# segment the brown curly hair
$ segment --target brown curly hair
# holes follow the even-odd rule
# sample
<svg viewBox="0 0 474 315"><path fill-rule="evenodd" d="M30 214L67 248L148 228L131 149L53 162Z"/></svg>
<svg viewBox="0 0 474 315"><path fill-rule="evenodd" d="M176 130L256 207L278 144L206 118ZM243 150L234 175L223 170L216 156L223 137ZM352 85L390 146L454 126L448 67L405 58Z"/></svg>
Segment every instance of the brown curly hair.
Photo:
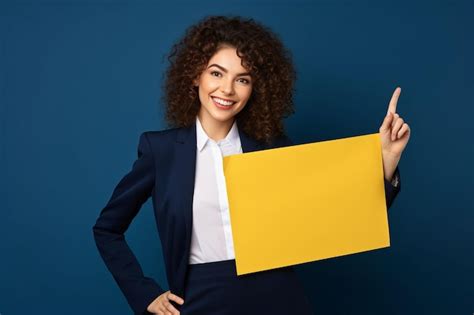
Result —
<svg viewBox="0 0 474 315"><path fill-rule="evenodd" d="M193 82L204 70L212 56L224 45L236 48L238 57L242 58L242 66L249 71L253 81L253 87L251 95L245 107L238 113L236 117L239 128L256 140L268 143L274 138L285 134L283 119L294 113L293 93L296 74L292 61L291 54L284 46L278 36L267 27L251 18L245 18L237 16L208 16L186 30L184 37L174 44L168 56L170 65L166 72L163 88L164 92L162 98L166 108L165 119L169 127L188 127L193 123L201 105L198 93L198 87L194 86Z"/></svg>

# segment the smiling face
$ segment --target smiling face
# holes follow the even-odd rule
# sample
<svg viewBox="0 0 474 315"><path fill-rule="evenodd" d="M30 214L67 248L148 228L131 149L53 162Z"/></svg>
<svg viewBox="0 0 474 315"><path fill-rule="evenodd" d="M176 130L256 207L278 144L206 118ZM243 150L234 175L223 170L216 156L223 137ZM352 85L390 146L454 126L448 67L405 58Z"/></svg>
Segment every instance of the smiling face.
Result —
<svg viewBox="0 0 474 315"><path fill-rule="evenodd" d="M238 56L235 47L224 46L216 52L209 61L205 69L201 74L199 78L194 84L199 87L199 97L201 105L198 115L201 121L214 126L225 126L230 128L236 116L245 106L251 95L252 89L252 84L251 77L247 70L241 64L242 59Z"/></svg>

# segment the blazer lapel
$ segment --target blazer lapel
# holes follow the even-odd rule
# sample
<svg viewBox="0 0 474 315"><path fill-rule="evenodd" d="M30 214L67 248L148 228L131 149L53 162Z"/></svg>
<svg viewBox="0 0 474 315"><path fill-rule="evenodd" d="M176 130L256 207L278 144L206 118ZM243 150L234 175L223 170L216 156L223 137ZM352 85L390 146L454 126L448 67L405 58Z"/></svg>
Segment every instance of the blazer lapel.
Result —
<svg viewBox="0 0 474 315"><path fill-rule="evenodd" d="M193 199L195 179L197 142L196 137L196 123L195 122L189 127L179 128L176 137L176 149L175 153L176 162L175 167L177 168L176 172L177 178L175 179L182 183L181 190L181 206L179 210L184 214L185 227L186 233L186 251L182 263L187 266L191 241L192 223Z"/></svg>
<svg viewBox="0 0 474 315"><path fill-rule="evenodd" d="M240 128L238 128L240 140L241 141L242 149L243 153L256 151L259 150L264 149L263 144L258 142L249 136Z"/></svg>

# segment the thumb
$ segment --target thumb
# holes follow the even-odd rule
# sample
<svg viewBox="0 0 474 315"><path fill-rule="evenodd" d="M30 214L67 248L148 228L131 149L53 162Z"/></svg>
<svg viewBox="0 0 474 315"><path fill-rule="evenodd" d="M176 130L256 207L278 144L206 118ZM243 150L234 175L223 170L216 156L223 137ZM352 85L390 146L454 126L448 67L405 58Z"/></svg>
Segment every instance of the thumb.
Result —
<svg viewBox="0 0 474 315"><path fill-rule="evenodd" d="M393 114L394 113L388 112L384 119L384 120L379 130L381 132L379 133L383 133L386 132L390 130L391 124L392 121L394 116Z"/></svg>

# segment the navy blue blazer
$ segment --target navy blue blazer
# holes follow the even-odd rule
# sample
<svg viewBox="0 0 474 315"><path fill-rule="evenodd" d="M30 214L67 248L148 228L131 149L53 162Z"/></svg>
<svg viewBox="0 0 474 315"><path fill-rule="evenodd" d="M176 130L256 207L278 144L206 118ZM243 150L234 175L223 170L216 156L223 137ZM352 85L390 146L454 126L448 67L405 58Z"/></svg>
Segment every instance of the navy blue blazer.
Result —
<svg viewBox="0 0 474 315"><path fill-rule="evenodd" d="M108 202L102 210L93 227L93 235L98 249L102 258L135 314L151 314L146 309L151 302L165 291L155 280L144 275L141 267L134 254L126 242L124 234L144 202L151 196L155 218L162 246L166 273L170 291L186 300L184 293L184 286L190 250L192 226L192 210L195 176L196 154L196 127L194 122L192 126L185 128L176 128L159 131L147 131L140 135L138 147L138 157L134 162L131 170L119 181ZM291 140L285 136L281 136L268 145L254 140L239 129L243 153L292 145ZM396 188L384 178L387 209L389 208L401 188L401 181ZM398 167L395 174L399 176Z"/></svg>

